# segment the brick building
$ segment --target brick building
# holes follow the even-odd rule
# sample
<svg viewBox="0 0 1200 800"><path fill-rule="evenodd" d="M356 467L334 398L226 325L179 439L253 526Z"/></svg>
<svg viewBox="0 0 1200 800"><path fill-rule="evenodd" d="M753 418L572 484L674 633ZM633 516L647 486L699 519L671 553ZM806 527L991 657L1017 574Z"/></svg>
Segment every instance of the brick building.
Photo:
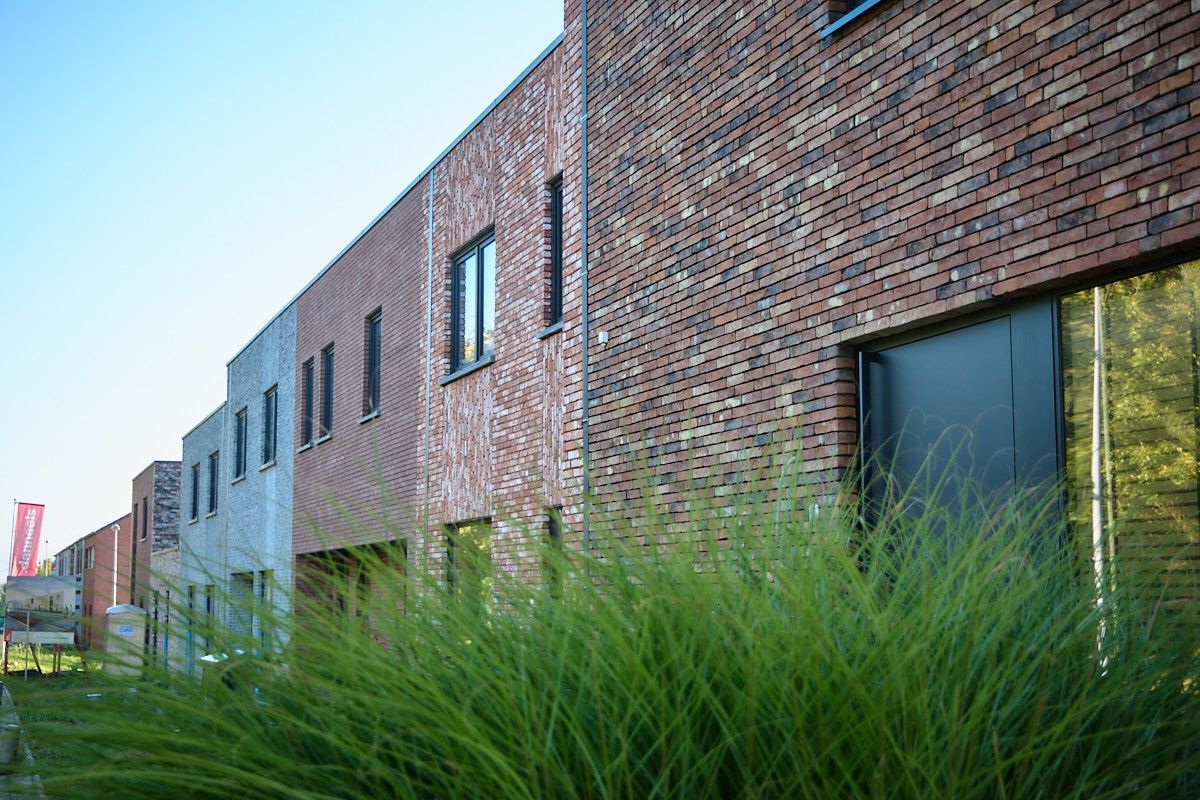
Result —
<svg viewBox="0 0 1200 800"><path fill-rule="evenodd" d="M333 566L344 591L330 600L353 611L359 547L399 540L410 562L444 572L462 542L478 543L488 568L534 577L537 538L591 536L580 510L586 479L602 519L634 518L647 498L679 515L695 497L732 502L753 470L789 458L820 492L832 492L861 454L870 457L865 496L884 502L890 487L917 485L954 452L984 494L1066 475L1067 514L1082 536L1097 537L1115 518L1136 519L1137 531L1175 542L1194 535L1198 513L1196 422L1200 399L1200 249L1200 121L1196 0L1155 3L1010 0L934 3L927 0L799 0L766 6L713 3L673 7L631 2L589 6L570 0L562 34L230 363L228 404L184 439L184 494L208 484L209 457L237 458L237 415L244 409L242 454L262 426L251 419L274 386L278 437L274 466L227 481L231 513L185 519L184 580L211 605L199 565L245 554L241 575L272 571L288 585L282 540L289 539L297 573Z"/></svg>
<svg viewBox="0 0 1200 800"><path fill-rule="evenodd" d="M228 538L225 524L229 482L231 458L224 446L227 403L222 403L182 438L182 456L181 507L178 524L179 570L181 591L185 594L180 600L181 609L191 620L210 620L223 612L220 601L228 563ZM206 643L189 630L183 643L183 663L189 672L195 668L196 659L206 654Z"/></svg>
<svg viewBox="0 0 1200 800"><path fill-rule="evenodd" d="M329 600L353 612L357 586L369 588L354 548L378 542L401 542L410 561L442 570L456 530L465 525L485 537L486 562L519 573L537 568L526 533L541 530L570 492L568 384L564 344L578 300L566 257L579 230L565 227L576 208L577 173L570 170L576 116L564 98L569 64L561 38L552 43L477 120L302 292L296 302L296 356L294 548L299 570L333 569L345 586Z"/></svg>
<svg viewBox="0 0 1200 800"><path fill-rule="evenodd" d="M588 277L591 322L589 392L591 464L599 502L622 512L641 496L636 457L650 460L657 500L680 509L690 494L736 495L747 465L770 453L799 455L810 479L830 485L864 452L894 469L875 476L867 494L882 498L883 481L922 481L922 458L967 452L971 477L987 491L1066 473L1071 521L1088 537L1117 517L1148 507L1173 536L1193 540L1197 524L1197 248L1200 189L1200 4L1022 0L833 2L806 0L768 6L597 4L589 8L590 183ZM1154 527L1133 527L1130 542Z"/></svg>
<svg viewBox="0 0 1200 800"><path fill-rule="evenodd" d="M82 577L80 645L84 647L102 649L103 645L106 609L114 605L129 603L133 529L131 514L128 514L82 537L57 554L54 559L54 575Z"/></svg>

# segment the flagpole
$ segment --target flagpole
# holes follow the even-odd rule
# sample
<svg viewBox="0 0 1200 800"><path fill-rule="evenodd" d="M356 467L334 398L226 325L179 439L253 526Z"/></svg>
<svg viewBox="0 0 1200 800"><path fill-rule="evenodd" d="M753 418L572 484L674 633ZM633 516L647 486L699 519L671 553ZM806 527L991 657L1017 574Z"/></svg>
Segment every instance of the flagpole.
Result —
<svg viewBox="0 0 1200 800"><path fill-rule="evenodd" d="M8 575L11 576L11 570L13 555L15 549L16 517L16 512L18 505L17 499L13 497L12 514L12 519L10 527L10 546Z"/></svg>

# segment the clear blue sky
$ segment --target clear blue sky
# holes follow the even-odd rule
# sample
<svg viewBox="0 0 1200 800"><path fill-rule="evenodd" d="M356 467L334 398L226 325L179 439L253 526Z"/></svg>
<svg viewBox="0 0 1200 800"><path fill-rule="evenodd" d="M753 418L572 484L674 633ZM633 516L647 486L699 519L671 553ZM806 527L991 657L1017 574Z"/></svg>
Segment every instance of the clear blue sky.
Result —
<svg viewBox="0 0 1200 800"><path fill-rule="evenodd" d="M179 459L182 435L224 399L226 362L520 73L562 29L562 0L512 2L177 2L0 0L0 346L5 357L0 362L0 498L46 503L45 539L51 553L128 511L131 478L154 459ZM0 556L7 565L12 511L5 508Z"/></svg>

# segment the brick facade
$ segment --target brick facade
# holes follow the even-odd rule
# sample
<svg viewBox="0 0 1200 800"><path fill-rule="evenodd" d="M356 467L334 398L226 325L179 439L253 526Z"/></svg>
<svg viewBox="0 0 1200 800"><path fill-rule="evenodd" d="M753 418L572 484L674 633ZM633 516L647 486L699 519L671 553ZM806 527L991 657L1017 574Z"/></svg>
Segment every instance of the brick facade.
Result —
<svg viewBox="0 0 1200 800"><path fill-rule="evenodd" d="M84 577L81 602L83 622L81 636L83 647L103 649L106 610L111 606L130 603L130 571L133 533L131 513L100 528L81 539L79 573ZM116 583L114 591L114 535L117 536L116 563ZM93 562L90 568L84 569L89 549ZM113 525L119 526L119 532L114 534Z"/></svg>
<svg viewBox="0 0 1200 800"><path fill-rule="evenodd" d="M130 543L131 569L129 574L132 603L144 609L149 608L152 551L176 546L178 539L180 472L180 461L154 461L132 480L131 526L136 528Z"/></svg>
<svg viewBox="0 0 1200 800"><path fill-rule="evenodd" d="M444 525L487 516L496 522L493 561L512 571L534 566L532 550L522 544L526 530L540 531L546 508L572 502L579 480L571 477L572 447L577 447L578 428L568 421L570 361L564 344L577 334L578 177L576 119L562 95L571 82L566 48L558 42L537 59L528 72L300 295L297 301L295 439L300 448L295 461L294 552L299 555L403 537L413 560L444 555ZM495 362L443 385L441 379L449 373L450 263L459 250L489 230L495 238L497 252ZM549 182L561 174L565 183L564 322L561 332L538 336L545 329L550 251ZM333 432L310 446L301 437L303 367L311 358L315 363L318 416L322 384L321 351L332 342L335 355ZM360 421L365 373L365 318L379 308L383 318L381 414ZM429 225L432 187L432 232Z"/></svg>
<svg viewBox="0 0 1200 800"><path fill-rule="evenodd" d="M666 7L649 3L596 4L589 8L591 120L590 299L593 327L609 334L606 348L592 341L591 467L602 503L631 506L641 494L635 458L650 459L659 500L680 505L692 489L719 494L735 491L744 464L765 452L794 450L797 433L812 479L835 480L856 448L854 350L874 338L1154 260L1195 245L1200 227L1194 208L1200 192L1199 2L1061 2L897 0L881 4L828 39L819 36L833 3L806 0L759 6L713 2Z"/></svg>

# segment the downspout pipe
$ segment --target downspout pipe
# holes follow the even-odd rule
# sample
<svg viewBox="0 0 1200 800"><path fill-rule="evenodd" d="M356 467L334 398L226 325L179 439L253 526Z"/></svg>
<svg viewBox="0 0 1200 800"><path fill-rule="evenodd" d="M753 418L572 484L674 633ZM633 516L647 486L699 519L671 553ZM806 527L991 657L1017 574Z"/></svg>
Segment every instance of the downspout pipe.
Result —
<svg viewBox="0 0 1200 800"><path fill-rule="evenodd" d="M427 243L427 274L426 329L425 402L424 469L422 540L427 531L429 520L430 470L431 431L432 353L432 331L433 273L435 168L431 167L428 176Z"/></svg>
<svg viewBox="0 0 1200 800"><path fill-rule="evenodd" d="M580 273L582 353L581 368L581 423L583 519L583 546L585 551L591 549L590 507L591 501L589 426L589 353L590 333L588 295L588 230L589 212L588 131L588 31L587 0L581 0L581 237Z"/></svg>

